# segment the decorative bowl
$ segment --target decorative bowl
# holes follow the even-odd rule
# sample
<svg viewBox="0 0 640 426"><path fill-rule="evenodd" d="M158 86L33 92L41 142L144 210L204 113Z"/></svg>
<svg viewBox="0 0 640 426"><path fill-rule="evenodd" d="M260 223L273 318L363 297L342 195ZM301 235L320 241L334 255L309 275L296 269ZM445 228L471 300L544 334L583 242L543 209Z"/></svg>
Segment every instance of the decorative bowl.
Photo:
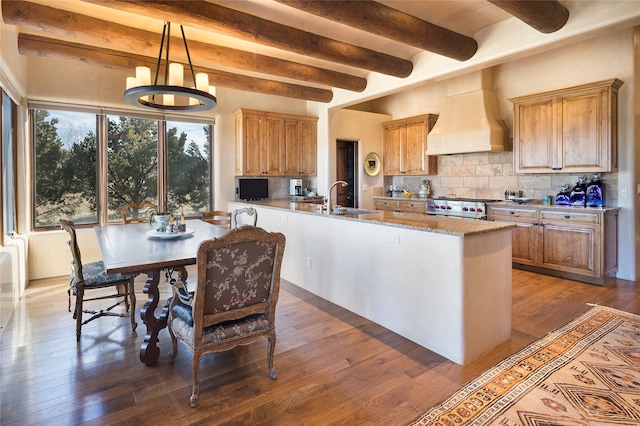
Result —
<svg viewBox="0 0 640 426"><path fill-rule="evenodd" d="M405 198L411 198L413 196L413 192L411 192L403 191L402 194Z"/></svg>

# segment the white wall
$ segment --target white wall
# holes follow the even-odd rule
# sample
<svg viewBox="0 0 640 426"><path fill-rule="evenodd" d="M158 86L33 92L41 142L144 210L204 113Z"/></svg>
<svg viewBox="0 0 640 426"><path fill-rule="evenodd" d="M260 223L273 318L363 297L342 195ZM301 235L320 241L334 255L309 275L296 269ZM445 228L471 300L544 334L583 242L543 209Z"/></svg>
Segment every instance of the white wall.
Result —
<svg viewBox="0 0 640 426"><path fill-rule="evenodd" d="M373 198L374 188L383 186L383 178L382 171L376 176L369 176L364 170L363 160L369 152L376 152L382 158L382 122L392 120L389 115L342 109L332 113L329 123L329 135L326 146L332 153L333 163L335 165L336 145L336 140L340 139L358 141L357 164L357 181L360 185L357 189L358 207L366 209L373 209ZM335 166L332 175L335 176Z"/></svg>

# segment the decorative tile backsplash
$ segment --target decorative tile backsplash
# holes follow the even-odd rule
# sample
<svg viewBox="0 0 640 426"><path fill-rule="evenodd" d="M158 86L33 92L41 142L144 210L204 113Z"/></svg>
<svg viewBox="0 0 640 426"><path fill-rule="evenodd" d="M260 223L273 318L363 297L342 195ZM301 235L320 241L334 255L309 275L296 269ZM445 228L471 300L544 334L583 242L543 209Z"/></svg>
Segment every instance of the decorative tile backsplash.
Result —
<svg viewBox="0 0 640 426"><path fill-rule="evenodd" d="M438 157L438 174L431 176L401 176L385 177L384 181L385 187L389 185L397 185L399 189L416 192L423 179L429 179L432 190L432 196L452 196L470 198L493 199L504 199L504 190L522 190L523 197L540 199L545 195L551 195L553 200L563 184L568 184L570 189L577 183L579 175L587 175L587 181L591 180L591 174L515 174L513 164L513 152L489 152L451 155ZM617 173L602 173L600 176L605 188L605 206L617 206L618 200L618 178Z"/></svg>

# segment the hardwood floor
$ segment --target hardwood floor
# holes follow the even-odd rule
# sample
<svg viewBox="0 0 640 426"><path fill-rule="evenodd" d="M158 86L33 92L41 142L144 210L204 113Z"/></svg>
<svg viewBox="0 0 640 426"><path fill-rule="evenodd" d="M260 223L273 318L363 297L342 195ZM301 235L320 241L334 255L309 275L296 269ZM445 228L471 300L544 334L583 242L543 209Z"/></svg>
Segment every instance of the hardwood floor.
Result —
<svg viewBox="0 0 640 426"><path fill-rule="evenodd" d="M191 352L182 345L174 365L168 364L169 336L165 329L160 334L161 359L154 366L144 366L137 355L146 330L139 319L137 333L132 333L127 318L104 317L85 325L80 342L76 344L75 323L67 309L67 278L32 282L0 340L1 370L1 425L53 424L58 425L153 424L350 425L361 424L404 425L493 364L588 310L590 302L640 314L640 294L634 282L611 279L602 287L522 271L514 270L512 338L467 365L460 366L385 329L287 282L283 282L277 313L278 338L274 363L279 372L276 381L269 378L266 360L266 340L225 353L206 356L202 362L199 406L193 410L189 405L191 382ZM144 278L140 276L136 282L139 311L146 298L142 291ZM168 285L161 285L163 298L169 295Z"/></svg>

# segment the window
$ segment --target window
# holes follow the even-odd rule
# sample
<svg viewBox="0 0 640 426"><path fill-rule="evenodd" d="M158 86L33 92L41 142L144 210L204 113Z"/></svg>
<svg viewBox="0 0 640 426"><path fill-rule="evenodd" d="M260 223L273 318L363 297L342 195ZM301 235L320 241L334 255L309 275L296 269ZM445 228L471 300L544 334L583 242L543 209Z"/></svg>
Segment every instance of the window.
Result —
<svg viewBox="0 0 640 426"><path fill-rule="evenodd" d="M1 120L0 126L1 130L0 171L0 209L2 212L0 219L0 245L3 244L3 235L10 235L16 231L16 176L15 172L16 168L16 142L17 138L16 131L16 122L17 106L3 90L0 95L2 102L2 109L0 114Z"/></svg>
<svg viewBox="0 0 640 426"><path fill-rule="evenodd" d="M158 122L153 120L120 116L108 116L108 134L107 157L108 170L107 175L108 201L108 221L121 220L120 207L129 203L150 202L158 205Z"/></svg>
<svg viewBox="0 0 640 426"><path fill-rule="evenodd" d="M160 209L172 211L176 214L195 215L210 209L210 150L212 126L208 124L174 120L169 122L146 117L137 117L48 109L33 109L31 115L34 128L35 174L35 228L57 226L60 217L68 217L81 224L121 221L120 207L129 203L147 201L157 204Z"/></svg>
<svg viewBox="0 0 640 426"><path fill-rule="evenodd" d="M35 110L31 114L34 139L34 176L35 188L34 195L35 227L45 227L56 226L60 218L68 218L79 224L97 223L97 158L96 154L97 142L97 123L95 114L79 112Z"/></svg>
<svg viewBox="0 0 640 426"><path fill-rule="evenodd" d="M211 145L210 134L210 126L194 123L188 123L171 121L166 123L167 181L167 202L168 210L183 213L187 216L198 214L203 211L209 210L210 200L210 160L209 149Z"/></svg>

